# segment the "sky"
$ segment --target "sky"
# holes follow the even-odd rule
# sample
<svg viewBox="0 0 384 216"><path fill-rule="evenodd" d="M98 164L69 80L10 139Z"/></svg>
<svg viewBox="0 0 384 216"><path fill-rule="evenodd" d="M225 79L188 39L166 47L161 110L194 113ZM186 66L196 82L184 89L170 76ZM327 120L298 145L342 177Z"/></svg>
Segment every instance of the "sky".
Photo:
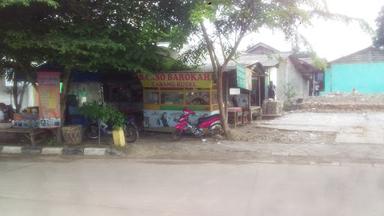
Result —
<svg viewBox="0 0 384 216"><path fill-rule="evenodd" d="M336 20L329 21L319 20L314 20L313 26L300 28L300 34L302 34L310 44L319 57L324 58L331 61L368 47L372 45L372 35L366 32L356 23L347 24ZM376 26L375 21L378 16L379 12L384 4L384 0L327 0L328 6L331 13L343 14L352 17L364 19L370 25L373 30L376 30ZM246 37L241 45L240 50L244 50L249 46L261 42L265 43L281 51L287 51L291 50L291 43L286 41L283 34L278 32L274 32L264 29L259 33L250 35Z"/></svg>

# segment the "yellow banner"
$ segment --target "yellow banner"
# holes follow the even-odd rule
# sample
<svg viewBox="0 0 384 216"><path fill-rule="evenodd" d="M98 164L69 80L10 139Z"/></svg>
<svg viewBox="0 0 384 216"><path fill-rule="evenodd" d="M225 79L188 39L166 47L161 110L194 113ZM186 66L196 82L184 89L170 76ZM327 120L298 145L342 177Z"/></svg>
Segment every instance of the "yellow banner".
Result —
<svg viewBox="0 0 384 216"><path fill-rule="evenodd" d="M139 78L144 88L212 88L213 84L212 73L185 72L180 72L176 73L167 73L145 74L139 74Z"/></svg>

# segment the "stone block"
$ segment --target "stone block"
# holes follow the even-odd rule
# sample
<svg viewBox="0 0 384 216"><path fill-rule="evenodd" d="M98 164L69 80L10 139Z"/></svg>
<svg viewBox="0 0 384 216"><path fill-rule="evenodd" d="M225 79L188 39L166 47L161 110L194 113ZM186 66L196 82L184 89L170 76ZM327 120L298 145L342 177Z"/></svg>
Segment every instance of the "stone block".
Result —
<svg viewBox="0 0 384 216"><path fill-rule="evenodd" d="M42 151L41 154L46 155L61 155L63 152L63 147L45 147L41 149L43 150Z"/></svg>
<svg viewBox="0 0 384 216"><path fill-rule="evenodd" d="M84 148L84 155L89 156L102 156L106 155L107 149L105 148Z"/></svg>

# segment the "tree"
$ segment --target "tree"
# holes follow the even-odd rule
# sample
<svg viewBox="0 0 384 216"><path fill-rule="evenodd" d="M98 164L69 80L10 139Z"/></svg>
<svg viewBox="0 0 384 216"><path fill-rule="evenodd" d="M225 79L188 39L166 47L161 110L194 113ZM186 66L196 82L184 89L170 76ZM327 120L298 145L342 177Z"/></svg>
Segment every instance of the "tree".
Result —
<svg viewBox="0 0 384 216"><path fill-rule="evenodd" d="M104 1L82 0L45 0L8 0L0 5L0 17L2 21L0 25L0 50L4 47L2 53L3 59L7 59L11 62L20 64L24 53L26 57L25 65L29 65L33 62L49 62L59 65L63 68L62 79L64 90L61 101L62 113L64 113L67 90L72 70L99 71L106 69L110 71L153 71L162 69L165 63L169 66L169 58L162 48L158 47L157 43L161 41L171 41L171 48L180 48L185 41L189 31L192 26L189 21L189 12L195 2L191 0L172 1L152 0L134 0L128 1L124 0Z"/></svg>
<svg viewBox="0 0 384 216"><path fill-rule="evenodd" d="M376 20L377 28L376 35L374 39L374 45L377 47L383 47L384 45L384 5L381 10L377 19Z"/></svg>
<svg viewBox="0 0 384 216"><path fill-rule="evenodd" d="M240 44L245 36L249 33L258 31L262 27L266 27L283 31L287 37L294 36L299 25L303 25L310 24L310 18L316 15L323 16L327 15L326 6L323 1L310 0L306 1L296 0L272 0L268 1L260 0L213 0L211 1L201 1L196 5L191 17L192 22L199 27L195 33L199 37L200 41L195 52L188 52L195 57L199 57L203 54L208 54L216 78L219 107L225 134L229 136L229 128L227 123L226 108L223 97L223 74L228 64L234 57Z"/></svg>
<svg viewBox="0 0 384 216"><path fill-rule="evenodd" d="M30 83L29 82L20 80L19 74L14 71L16 70L10 69L5 69L2 75L2 77L11 82L12 83L12 87L5 92L9 93L12 97L14 106L15 106L15 110L14 110L17 114L21 112L22 105L24 98L25 91L28 86Z"/></svg>

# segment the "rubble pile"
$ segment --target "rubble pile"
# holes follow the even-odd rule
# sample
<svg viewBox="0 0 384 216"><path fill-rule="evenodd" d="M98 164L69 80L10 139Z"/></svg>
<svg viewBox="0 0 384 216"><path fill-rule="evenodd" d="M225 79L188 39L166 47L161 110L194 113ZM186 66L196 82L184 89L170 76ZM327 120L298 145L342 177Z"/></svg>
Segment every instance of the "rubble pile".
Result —
<svg viewBox="0 0 384 216"><path fill-rule="evenodd" d="M323 96L306 98L299 106L300 110L321 111L333 110L352 111L384 111L384 94L367 95L359 94L330 94Z"/></svg>
<svg viewBox="0 0 384 216"><path fill-rule="evenodd" d="M280 101L276 101L272 100L268 99L270 100L265 100L262 105L262 110L263 114L268 115L277 115L281 114L283 109L283 105Z"/></svg>

